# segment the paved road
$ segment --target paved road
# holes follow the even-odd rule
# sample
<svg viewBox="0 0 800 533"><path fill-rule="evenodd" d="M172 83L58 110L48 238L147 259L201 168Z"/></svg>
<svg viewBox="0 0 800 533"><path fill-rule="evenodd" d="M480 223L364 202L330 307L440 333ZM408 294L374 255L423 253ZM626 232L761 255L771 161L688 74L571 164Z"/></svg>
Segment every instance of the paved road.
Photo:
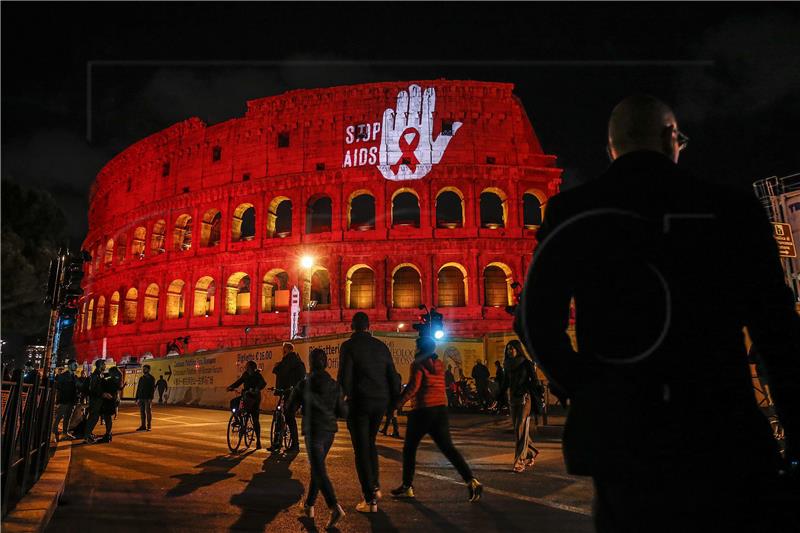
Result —
<svg viewBox="0 0 800 533"><path fill-rule="evenodd" d="M133 406L123 406L115 423L113 443L92 445L75 444L65 494L50 524L49 532L234 531L316 531L313 521L300 517L298 508L310 475L304 448L295 456L272 455L263 450L236 455L228 454L225 435L228 412L184 407L154 407L153 432L137 434L138 410ZM480 415L455 415L452 420L454 440L486 488L482 502L471 504L460 478L427 438L420 447L416 484L417 500L393 502L387 491L400 483L402 440L379 436L381 482L385 495L378 514L362 515L353 511L358 499L358 486L347 429L341 425L327 462L340 501L348 513L339 529L344 532L490 532L495 531L592 532L589 514L592 490L588 480L565 474L559 440L543 438L537 445L541 451L535 471L517 475L509 471L513 453L509 423L504 419ZM329 514L320 495L317 505L317 526L322 530ZM267 433L269 416L262 415L262 423Z"/></svg>

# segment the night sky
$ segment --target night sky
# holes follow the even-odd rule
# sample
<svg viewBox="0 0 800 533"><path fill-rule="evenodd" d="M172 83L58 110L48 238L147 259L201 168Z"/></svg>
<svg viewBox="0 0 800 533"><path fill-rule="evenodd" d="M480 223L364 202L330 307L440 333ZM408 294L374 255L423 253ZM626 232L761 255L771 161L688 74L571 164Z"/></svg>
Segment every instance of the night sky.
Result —
<svg viewBox="0 0 800 533"><path fill-rule="evenodd" d="M681 128L692 140L680 163L705 179L747 188L756 179L800 171L800 7L796 4L480 4L474 3L314 4L212 3L60 4L2 2L2 177L51 192L67 215L73 247L85 236L88 188L98 171L111 157L140 138L194 115L212 124L244 114L246 100L296 89L382 81L439 78L513 82L547 154L556 154L565 174L564 189L593 178L606 169L605 132L609 111L622 97L635 92L649 92L674 105ZM87 64L96 60L91 79L92 122L87 124Z"/></svg>

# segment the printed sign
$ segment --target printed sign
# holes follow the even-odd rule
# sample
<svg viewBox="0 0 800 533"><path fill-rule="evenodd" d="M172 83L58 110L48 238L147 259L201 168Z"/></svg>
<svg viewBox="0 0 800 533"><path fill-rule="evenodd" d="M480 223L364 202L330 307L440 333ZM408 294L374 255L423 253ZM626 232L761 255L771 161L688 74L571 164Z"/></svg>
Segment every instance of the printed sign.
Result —
<svg viewBox="0 0 800 533"><path fill-rule="evenodd" d="M793 240L791 224L783 223L773 223L774 229L774 236L778 245L779 253L780 257L791 258L797 257L795 245Z"/></svg>

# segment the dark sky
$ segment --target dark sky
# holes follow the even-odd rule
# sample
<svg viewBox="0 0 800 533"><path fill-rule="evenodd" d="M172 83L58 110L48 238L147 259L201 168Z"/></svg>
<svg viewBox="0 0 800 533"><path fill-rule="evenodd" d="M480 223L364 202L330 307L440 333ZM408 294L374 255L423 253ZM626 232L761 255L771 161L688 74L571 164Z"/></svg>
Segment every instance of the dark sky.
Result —
<svg viewBox="0 0 800 533"><path fill-rule="evenodd" d="M711 180L746 187L755 179L800 171L800 9L797 4L648 4L399 3L387 4L243 3L2 3L2 177L51 191L68 216L74 247L85 235L88 187L101 166L124 147L179 120L195 115L212 124L244 113L246 100L289 90L388 80L446 78L513 82L546 152L558 155L567 188L598 175L607 165L604 145L607 116L616 102L632 92L654 93L675 107L681 129L692 138L680 164ZM87 141L87 61L104 61L92 69L91 141Z"/></svg>

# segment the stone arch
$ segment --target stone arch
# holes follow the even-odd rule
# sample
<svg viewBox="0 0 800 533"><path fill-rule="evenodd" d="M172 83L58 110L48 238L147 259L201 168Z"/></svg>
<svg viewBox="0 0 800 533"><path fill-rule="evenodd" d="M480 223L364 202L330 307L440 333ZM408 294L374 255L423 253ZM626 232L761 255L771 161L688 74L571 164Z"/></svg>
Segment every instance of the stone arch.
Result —
<svg viewBox="0 0 800 533"><path fill-rule="evenodd" d="M480 195L480 219L481 227L492 229L503 228L507 226L508 222L508 197L500 188L491 187L483 190Z"/></svg>
<svg viewBox="0 0 800 533"><path fill-rule="evenodd" d="M216 287L214 279L209 276L204 276L197 280L195 287L193 312L193 316L213 316L215 308L215 297Z"/></svg>
<svg viewBox="0 0 800 533"><path fill-rule="evenodd" d="M309 198L307 205L306 222L306 234L330 232L332 228L332 201L330 197L324 194L317 194Z"/></svg>
<svg viewBox="0 0 800 533"><path fill-rule="evenodd" d="M350 309L373 309L375 306L375 273L373 269L365 264L358 264L353 266L347 271L346 278L346 288L345 292L346 302L346 307Z"/></svg>
<svg viewBox="0 0 800 533"><path fill-rule="evenodd" d="M94 323L94 305L95 301L92 297L89 301L88 308L86 320L86 331L91 330L95 324Z"/></svg>
<svg viewBox="0 0 800 533"><path fill-rule="evenodd" d="M148 322L158 320L159 294L159 288L157 284L151 282L146 289L144 298L143 321Z"/></svg>
<svg viewBox="0 0 800 533"><path fill-rule="evenodd" d="M100 271L101 264L103 264L103 259L105 252L105 245L101 242L97 244L97 245L94 257L93 256L94 270L95 274Z"/></svg>
<svg viewBox="0 0 800 533"><path fill-rule="evenodd" d="M394 268L392 274L392 307L397 308L417 308L422 302L422 289L421 272L416 266L410 263L403 263Z"/></svg>
<svg viewBox="0 0 800 533"><path fill-rule="evenodd" d="M158 255L165 252L166 238L166 220L160 219L154 223L151 235L151 251L153 255Z"/></svg>
<svg viewBox="0 0 800 533"><path fill-rule="evenodd" d="M111 296L109 302L108 325L111 326L116 326L118 323L119 315L120 293L116 290Z"/></svg>
<svg viewBox="0 0 800 533"><path fill-rule="evenodd" d="M232 242L247 241L251 241L255 237L256 219L255 206L250 203L242 203L234 210L231 227L231 238Z"/></svg>
<svg viewBox="0 0 800 533"><path fill-rule="evenodd" d="M228 279L226 284L225 307L225 313L229 315L238 315L250 313L250 290L251 280L248 274L244 272L238 272L231 275Z"/></svg>
<svg viewBox="0 0 800 533"><path fill-rule="evenodd" d="M400 188L393 193L391 200L391 223L392 227L414 227L418 228L420 225L420 202L418 193L414 189L408 188Z"/></svg>
<svg viewBox="0 0 800 533"><path fill-rule="evenodd" d="M143 259L145 254L145 248L146 228L143 226L139 226L134 229L131 245L131 254L133 258L139 259Z"/></svg>
<svg viewBox="0 0 800 533"><path fill-rule="evenodd" d="M98 297L96 306L95 311L95 317L94 321L95 323L95 327L101 327L104 325L105 315L105 297L101 295Z"/></svg>
<svg viewBox="0 0 800 533"><path fill-rule="evenodd" d="M460 263L450 262L441 266L438 272L437 281L437 307L463 307L467 305L468 287L467 285L468 279L467 271Z"/></svg>
<svg viewBox="0 0 800 533"><path fill-rule="evenodd" d="M465 205L463 193L456 187L449 186L440 189L436 196L436 228L459 228L464 226L465 222Z"/></svg>
<svg viewBox="0 0 800 533"><path fill-rule="evenodd" d="M484 306L491 307L504 307L513 304L514 295L511 285L513 282L513 273L510 267L504 263L498 262L492 262L485 267L483 272L484 292Z"/></svg>
<svg viewBox="0 0 800 533"><path fill-rule="evenodd" d="M310 272L309 278L304 279L303 286L303 309L309 309L312 301L316 303L312 309L328 309L330 305L331 299L330 274L326 268L321 266L315 266Z"/></svg>
<svg viewBox="0 0 800 533"><path fill-rule="evenodd" d="M544 215L547 196L538 189L527 189L523 195L523 224L526 229L534 229L541 225Z"/></svg>
<svg viewBox="0 0 800 533"><path fill-rule="evenodd" d="M185 251L190 249L192 244L192 215L185 213L177 217L173 232L173 249L176 251Z"/></svg>
<svg viewBox="0 0 800 533"><path fill-rule="evenodd" d="M264 275L262 282L262 312L286 311L289 307L290 299L290 290L288 284L288 273L281 269L277 268L271 270Z"/></svg>
<svg viewBox="0 0 800 533"><path fill-rule="evenodd" d="M211 208L204 213L201 226L201 238L200 247L213 247L219 244L221 236L221 230L222 214L220 210L215 208Z"/></svg>
<svg viewBox="0 0 800 533"><path fill-rule="evenodd" d="M117 235L115 244L116 250L116 256L117 264L122 264L126 260L127 244L127 234L123 232Z"/></svg>
<svg viewBox="0 0 800 533"><path fill-rule="evenodd" d="M287 196L277 196L270 202L267 215L267 224L266 229L268 238L276 237L281 238L290 236L292 232L292 202Z"/></svg>
<svg viewBox="0 0 800 533"><path fill-rule="evenodd" d="M166 319L174 319L183 318L185 314L185 282L179 278L170 283L167 290L166 313Z"/></svg>
<svg viewBox="0 0 800 533"><path fill-rule="evenodd" d="M107 268L111 267L113 263L114 253L114 247L115 243L113 238L108 240L105 247L104 260L105 267Z"/></svg>
<svg viewBox="0 0 800 533"><path fill-rule="evenodd" d="M364 189L354 191L349 197L347 204L347 228L353 230L362 231L375 229L376 212L374 195L368 190Z"/></svg>
<svg viewBox="0 0 800 533"><path fill-rule="evenodd" d="M126 293L123 309L123 324L130 324L135 322L137 317L138 296L138 292L135 287L131 287Z"/></svg>

